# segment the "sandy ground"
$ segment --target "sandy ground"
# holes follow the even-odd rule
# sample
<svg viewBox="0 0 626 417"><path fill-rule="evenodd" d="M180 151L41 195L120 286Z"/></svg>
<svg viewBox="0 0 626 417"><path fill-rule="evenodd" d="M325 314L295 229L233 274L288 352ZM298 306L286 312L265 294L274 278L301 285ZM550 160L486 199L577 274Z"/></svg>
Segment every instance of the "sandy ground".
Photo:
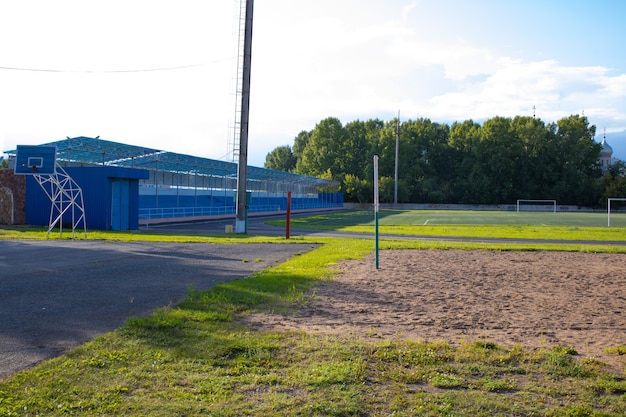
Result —
<svg viewBox="0 0 626 417"><path fill-rule="evenodd" d="M339 266L341 272L331 281L326 282L309 293L307 305L292 316L263 315L255 314L247 319L258 329L301 330L310 332L371 338L423 340L446 340L453 344L479 339L486 339L505 347L521 345L527 348L550 348L558 345L572 347L583 357L594 357L622 368L626 362L625 358L606 354L604 348L626 345L626 255L555 252L518 252L442 250L397 250L379 252L379 269L375 268L374 254L362 260L347 262Z"/></svg>

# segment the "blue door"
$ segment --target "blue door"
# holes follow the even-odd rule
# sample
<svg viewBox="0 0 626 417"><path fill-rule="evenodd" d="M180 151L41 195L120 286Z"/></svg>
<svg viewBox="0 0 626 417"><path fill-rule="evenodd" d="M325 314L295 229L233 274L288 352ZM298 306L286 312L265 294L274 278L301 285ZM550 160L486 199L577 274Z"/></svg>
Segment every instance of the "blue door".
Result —
<svg viewBox="0 0 626 417"><path fill-rule="evenodd" d="M112 196L111 219L111 230L129 230L130 228L129 218L130 208L130 181L122 179L114 179L112 182Z"/></svg>

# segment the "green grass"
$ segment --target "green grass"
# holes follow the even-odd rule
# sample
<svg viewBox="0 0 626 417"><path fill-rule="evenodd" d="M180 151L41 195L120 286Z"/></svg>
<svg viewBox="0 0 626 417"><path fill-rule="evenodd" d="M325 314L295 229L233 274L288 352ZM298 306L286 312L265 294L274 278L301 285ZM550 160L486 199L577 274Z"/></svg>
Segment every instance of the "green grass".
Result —
<svg viewBox="0 0 626 417"><path fill-rule="evenodd" d="M66 239L85 240L135 241L176 242L194 242L228 244L231 243L291 243L280 237L260 236L256 236L241 234L208 234L199 232L194 234L178 235L150 229L139 231L112 231L88 230L86 239L83 233L76 233L73 238L71 232L64 231L61 236L58 230L53 230L47 237L47 229L39 227L5 226L0 227L0 239L43 240L53 240Z"/></svg>
<svg viewBox="0 0 626 417"><path fill-rule="evenodd" d="M500 225L532 225L586 227L607 227L607 212L527 212L468 210L380 210L379 215L380 225ZM347 225L374 224L374 216L372 210L361 211L309 217L309 222L325 219L322 223L334 223ZM626 226L626 213L613 213L611 217L613 226L620 227Z"/></svg>
<svg viewBox="0 0 626 417"><path fill-rule="evenodd" d="M620 345L622 346L617 346L608 348L606 349L607 353L609 353L621 355L626 355L626 345Z"/></svg>
<svg viewBox="0 0 626 417"><path fill-rule="evenodd" d="M381 236L397 234L404 235L487 238L506 238L552 240L626 241L626 214L612 214L612 227L606 227L607 219L606 213L521 213L501 211L431 211L427 210L411 211L384 210L379 213L379 232ZM331 213L301 218L291 219L291 226L295 228L330 230L374 234L374 211L358 211L354 212ZM272 221L273 225L283 225L285 221Z"/></svg>
<svg viewBox="0 0 626 417"><path fill-rule="evenodd" d="M0 415L102 415L168 416L175 415L233 416L529 416L619 416L626 410L626 377L623 371L617 374L598 361L577 359L575 350L565 347L536 351L526 350L521 346L506 349L486 340L452 346L446 341L415 342L400 340L369 341L296 332L255 331L245 326L242 317L255 312L292 314L305 303L304 293L324 280L332 279L334 271L329 267L346 259L360 258L372 251L372 241L356 239L325 239L323 246L247 278L221 284L207 291L189 290L189 296L177 306L158 310L146 317L129 319L125 325L61 356L0 382ZM422 247L423 242L388 240L384 245L389 248ZM605 347L619 359L622 347ZM135 234L138 240L146 235Z"/></svg>

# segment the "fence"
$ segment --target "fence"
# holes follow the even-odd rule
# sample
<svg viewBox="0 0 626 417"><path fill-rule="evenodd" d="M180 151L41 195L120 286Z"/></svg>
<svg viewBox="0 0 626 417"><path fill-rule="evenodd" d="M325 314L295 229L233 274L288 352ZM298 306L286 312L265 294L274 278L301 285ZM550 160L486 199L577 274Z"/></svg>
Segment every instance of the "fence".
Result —
<svg viewBox="0 0 626 417"><path fill-rule="evenodd" d="M236 211L235 193L231 190L218 189L212 190L204 190L184 188L150 187L140 187L139 204L139 224L145 224L157 221L182 221L203 218L234 216ZM334 193L322 192L318 193L304 193L292 194L291 205L292 210L307 210L339 208L343 208L343 193ZM248 213L277 213L287 211L287 193L251 192L248 209Z"/></svg>

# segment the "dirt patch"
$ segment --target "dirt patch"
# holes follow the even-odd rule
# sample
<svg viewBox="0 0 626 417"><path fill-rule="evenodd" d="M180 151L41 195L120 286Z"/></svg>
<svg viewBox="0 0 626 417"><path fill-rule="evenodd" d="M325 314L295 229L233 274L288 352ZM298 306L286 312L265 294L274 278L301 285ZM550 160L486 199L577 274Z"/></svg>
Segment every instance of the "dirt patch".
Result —
<svg viewBox="0 0 626 417"><path fill-rule="evenodd" d="M373 254L364 259L342 263L337 277L310 291L306 306L291 316L263 315L256 314L248 318L253 327L262 329L300 330L311 332L372 338L426 340L446 340L454 344L464 340L487 339L506 347L521 345L527 348L548 348L558 345L573 347L583 356L596 358L617 365L621 359L605 353L604 348L626 344L626 255L556 252L519 252L440 250L397 250L379 252L380 269L376 269Z"/></svg>

